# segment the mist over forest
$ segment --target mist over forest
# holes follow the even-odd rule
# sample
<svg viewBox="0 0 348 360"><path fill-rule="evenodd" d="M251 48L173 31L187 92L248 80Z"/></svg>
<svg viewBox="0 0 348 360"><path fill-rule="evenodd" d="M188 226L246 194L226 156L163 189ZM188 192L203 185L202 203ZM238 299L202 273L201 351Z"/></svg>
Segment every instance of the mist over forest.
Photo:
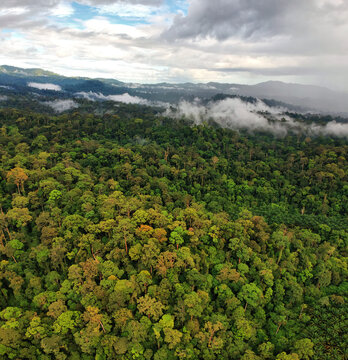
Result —
<svg viewBox="0 0 348 360"><path fill-rule="evenodd" d="M43 70L35 69L36 73L45 75L33 76L29 70L3 66L0 72L0 79L3 105L11 94L15 99L16 94L21 93L31 101L38 102L49 107L58 113L78 108L80 99L101 103L108 102L134 104L160 108L165 115L173 119L184 118L191 121L195 124L200 124L212 122L222 127L235 130L264 131L282 137L286 136L289 132L306 134L310 136L328 136L347 137L348 131L348 125L346 120L348 112L340 112L344 107L339 107L334 111L322 111L318 108L305 107L300 100L292 104L266 97L271 93L272 82L257 86L259 97L243 95L236 95L237 85L212 83L208 84L157 84L153 85L131 84L122 83L115 80L66 78ZM283 92L297 92L298 96L308 97L310 93L324 106L325 103L320 96L331 95L330 91L318 87L275 83L275 88L280 87ZM244 89L241 94L249 94ZM282 99L287 97L277 96ZM266 89L263 93L260 89Z"/></svg>

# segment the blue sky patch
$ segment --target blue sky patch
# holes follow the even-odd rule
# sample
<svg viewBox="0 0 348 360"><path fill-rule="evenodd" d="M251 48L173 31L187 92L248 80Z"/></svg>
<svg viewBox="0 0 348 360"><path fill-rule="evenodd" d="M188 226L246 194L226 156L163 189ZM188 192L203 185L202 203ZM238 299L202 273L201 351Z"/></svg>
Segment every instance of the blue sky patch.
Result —
<svg viewBox="0 0 348 360"><path fill-rule="evenodd" d="M157 15L163 13L171 13L175 14L181 12L186 14L189 5L187 0L181 0L177 1L173 0L166 0L164 4L160 7L151 7L139 5L135 5L124 3L120 3L115 5L93 6L84 5L77 2L72 2L71 5L74 11L73 13L67 16L51 16L50 18L55 21L53 22L62 26L73 27L81 30L83 27L81 23L99 16L103 17L113 24L120 24L133 26L143 24L149 24L150 22L149 18L153 15ZM119 6L119 13L117 11ZM107 11L108 9L113 11ZM142 8L144 11L142 14Z"/></svg>

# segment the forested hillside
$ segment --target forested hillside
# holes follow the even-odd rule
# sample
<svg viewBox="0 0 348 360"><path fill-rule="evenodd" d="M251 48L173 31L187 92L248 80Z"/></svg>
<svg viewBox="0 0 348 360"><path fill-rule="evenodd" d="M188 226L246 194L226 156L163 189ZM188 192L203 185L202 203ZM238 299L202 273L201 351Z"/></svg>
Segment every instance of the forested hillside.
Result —
<svg viewBox="0 0 348 360"><path fill-rule="evenodd" d="M58 116L15 109L0 109L0 258L0 359L74 360L139 359L169 360L173 359L316 360L346 359L347 354L347 252L348 226L347 139L289 134L281 139L267 133L244 133L207 125L194 126L186 121L165 118L149 107L121 104L111 112L97 117L89 107Z"/></svg>

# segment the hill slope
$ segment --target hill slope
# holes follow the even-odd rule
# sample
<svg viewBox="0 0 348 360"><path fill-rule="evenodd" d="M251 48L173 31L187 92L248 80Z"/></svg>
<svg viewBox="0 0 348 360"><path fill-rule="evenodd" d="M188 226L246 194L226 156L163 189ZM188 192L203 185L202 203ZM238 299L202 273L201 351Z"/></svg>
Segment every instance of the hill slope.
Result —
<svg viewBox="0 0 348 360"><path fill-rule="evenodd" d="M27 84L33 83L57 85L62 91L67 92L72 96L77 93L100 93L105 96L122 94L127 93L148 100L173 103L177 103L183 99L193 101L195 97L210 98L220 93L230 95L251 96L263 99L272 99L293 105L302 107L307 110L336 113L348 113L348 94L337 92L322 87L296 84L288 84L276 81L265 82L256 85L224 84L211 82L206 84L195 84L191 83L177 84L162 83L158 84L138 84L124 83L114 79L97 79L66 77L40 69L23 69L4 65L0 67L0 86L10 86L21 92L33 91Z"/></svg>

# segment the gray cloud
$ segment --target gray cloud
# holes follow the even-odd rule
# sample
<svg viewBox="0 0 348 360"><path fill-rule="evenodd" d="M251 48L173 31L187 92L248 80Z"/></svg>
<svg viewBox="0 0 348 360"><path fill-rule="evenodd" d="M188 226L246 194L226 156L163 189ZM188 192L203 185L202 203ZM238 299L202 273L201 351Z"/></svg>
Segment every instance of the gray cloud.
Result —
<svg viewBox="0 0 348 360"><path fill-rule="evenodd" d="M22 7L27 8L34 8L51 7L57 5L62 0L37 0L33 1L21 0L7 0L0 3L0 9L13 8L18 8Z"/></svg>
<svg viewBox="0 0 348 360"><path fill-rule="evenodd" d="M277 29L279 33L282 26L277 17L293 6L292 1L276 0L269 1L247 0L242 1L234 0L219 0L215 1L203 0L192 0L187 17L183 15L178 15L175 20L173 25L169 30L167 34L170 38L191 38L211 36L220 40L226 39L232 36L240 35L247 38L256 33L259 35L272 33ZM293 0L294 4L302 1L300 0Z"/></svg>
<svg viewBox="0 0 348 360"><path fill-rule="evenodd" d="M18 8L35 9L40 9L51 8L56 6L61 3L70 3L73 1L65 0L36 0L32 1L24 0L7 0L0 3L0 9ZM164 0L76 0L76 2L91 5L110 5L119 3L132 4L139 4L151 6L157 5L158 6L162 4Z"/></svg>
<svg viewBox="0 0 348 360"><path fill-rule="evenodd" d="M175 18L173 25L164 35L170 39L183 38L200 38L211 37L220 40L225 40L231 37L238 37L252 40L273 37L299 35L306 36L305 31L312 33L315 24L318 20L317 27L324 26L323 19L327 25L336 26L345 25L346 21L342 21L342 15L348 11L348 3L344 1L341 3L332 1L328 2L317 0L262 0L214 0L192 0L187 16L179 15Z"/></svg>
<svg viewBox="0 0 348 360"><path fill-rule="evenodd" d="M220 68L218 67L209 69L209 70L229 73L229 72L233 73L244 72L252 72L255 74L270 76L285 75L298 75L302 74L306 75L310 74L317 73L318 69L319 68L307 67L285 66L287 67L276 67L270 68L262 67L258 68L246 67L240 67Z"/></svg>
<svg viewBox="0 0 348 360"><path fill-rule="evenodd" d="M51 10L59 6L60 3L64 3L60 0L39 0L35 1L17 0L10 0L8 1L4 1L0 3L0 28L21 29L31 29L36 27L40 27L48 23L47 19L45 18Z"/></svg>
<svg viewBox="0 0 348 360"><path fill-rule="evenodd" d="M161 38L169 43L182 47L199 50L206 55L215 53L217 57L214 66L205 69L216 72L233 73L244 73L251 78L291 78L297 81L304 79L308 82L343 88L347 89L348 73L348 39L346 35L348 31L348 1L343 0L216 0L191 0L187 15L180 14L175 17L171 26L161 34Z"/></svg>
<svg viewBox="0 0 348 360"><path fill-rule="evenodd" d="M0 20L1 28L18 29L29 29L35 27L39 27L43 26L47 24L47 21L44 19L31 20L31 16L28 14L21 14L23 15L11 16L1 16L0 14Z"/></svg>

